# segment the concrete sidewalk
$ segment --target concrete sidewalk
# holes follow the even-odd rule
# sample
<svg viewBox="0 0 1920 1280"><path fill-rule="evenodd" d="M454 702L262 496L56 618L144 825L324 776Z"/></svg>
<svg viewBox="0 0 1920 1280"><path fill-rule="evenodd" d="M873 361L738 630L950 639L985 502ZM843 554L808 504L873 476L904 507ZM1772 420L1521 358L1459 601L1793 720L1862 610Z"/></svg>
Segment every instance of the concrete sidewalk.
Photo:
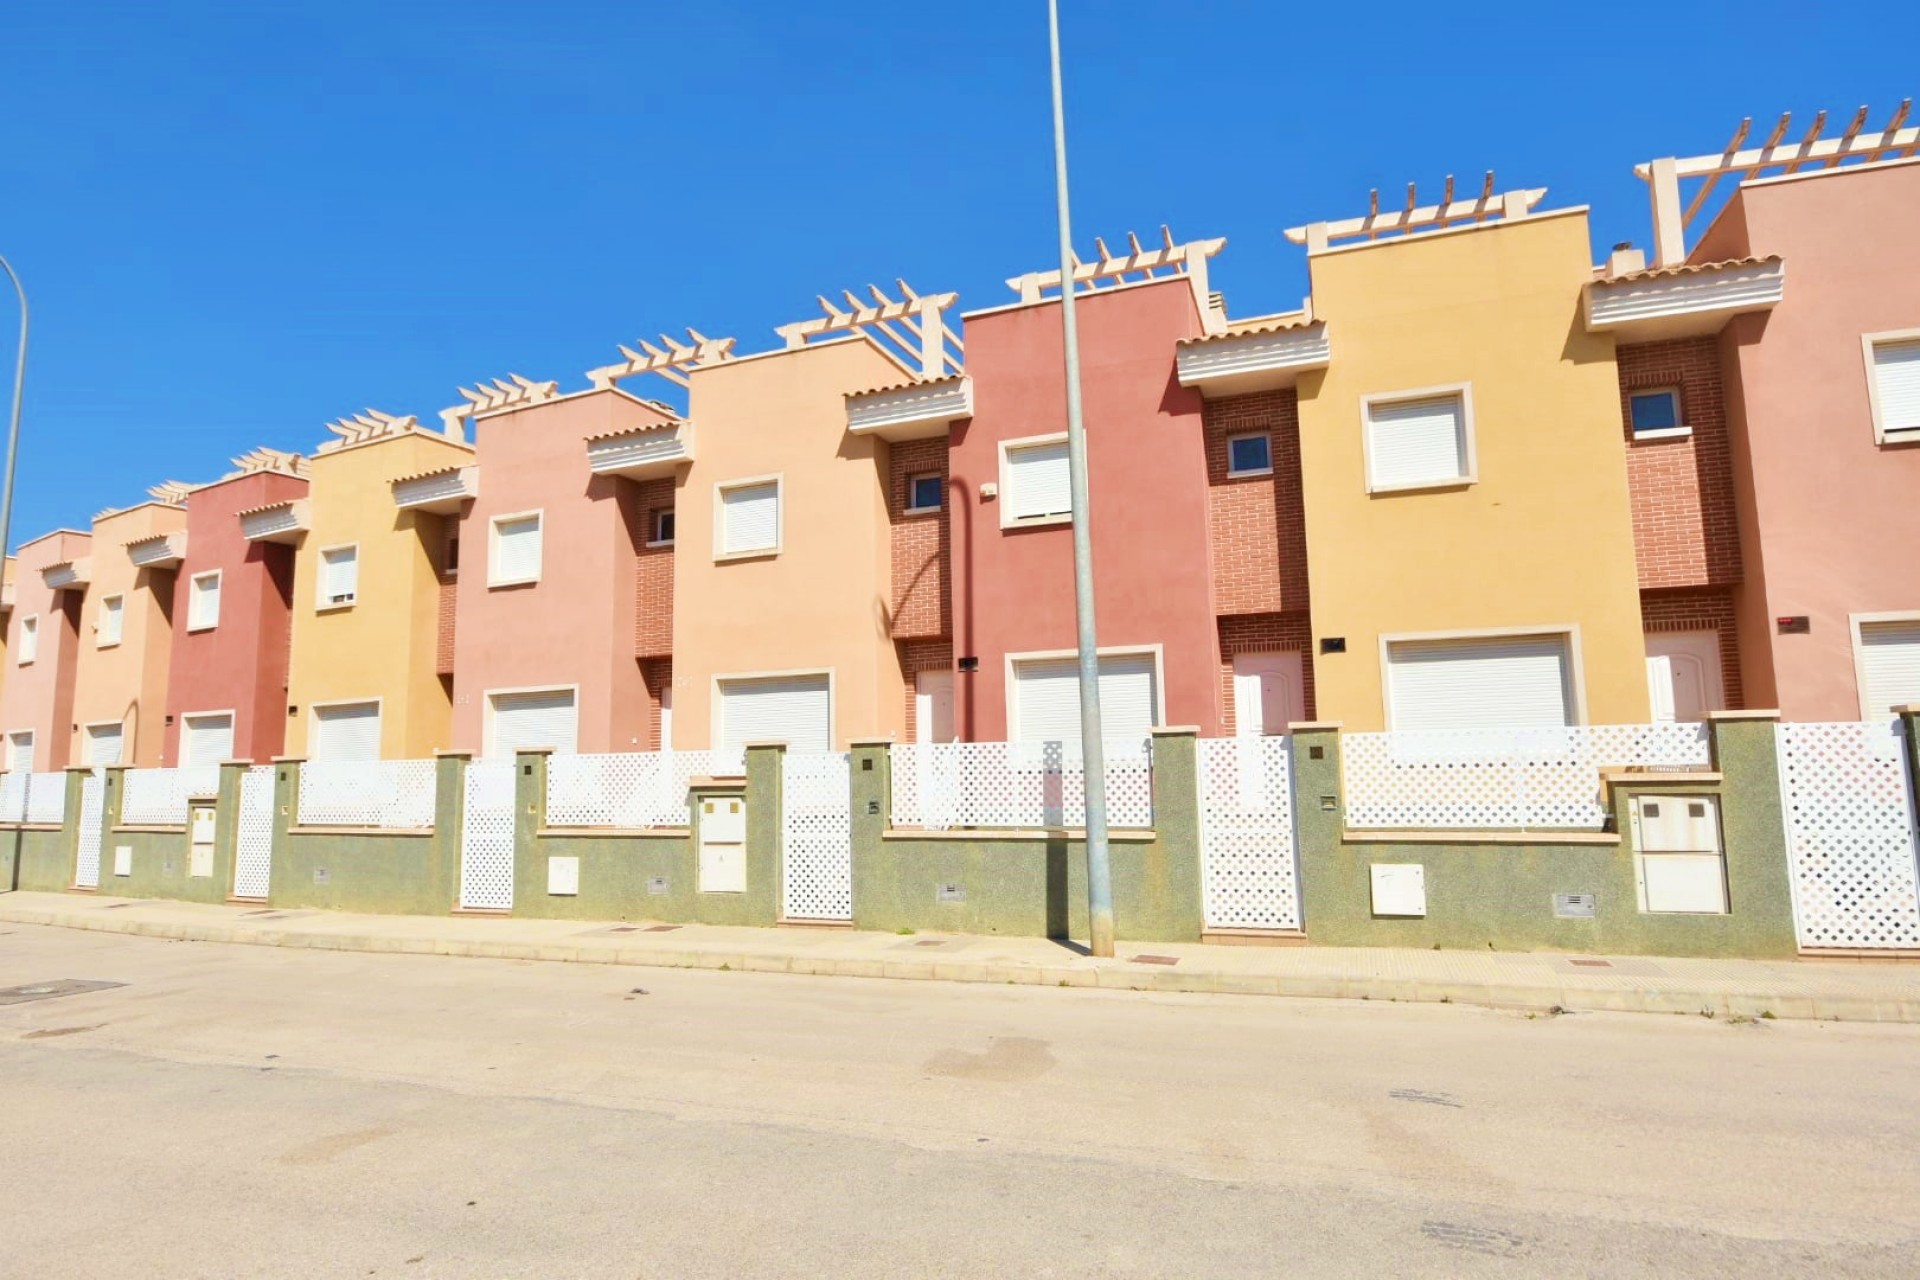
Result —
<svg viewBox="0 0 1920 1280"><path fill-rule="evenodd" d="M1728 960L1383 949L1122 943L1114 960L1095 960L1067 944L1040 939L959 935L891 935L825 928L759 928L496 918L388 916L19 891L0 895L0 922L65 927L173 939L335 950L863 977L1464 1004L1535 1010L1604 1011L1920 1023L1920 964Z"/></svg>

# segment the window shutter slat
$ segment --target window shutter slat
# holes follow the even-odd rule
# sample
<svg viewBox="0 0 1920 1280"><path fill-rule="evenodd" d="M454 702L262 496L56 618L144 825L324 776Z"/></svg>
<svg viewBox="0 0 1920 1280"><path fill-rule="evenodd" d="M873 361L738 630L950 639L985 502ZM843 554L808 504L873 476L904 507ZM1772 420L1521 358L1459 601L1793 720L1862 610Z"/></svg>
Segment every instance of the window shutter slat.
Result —
<svg viewBox="0 0 1920 1280"><path fill-rule="evenodd" d="M1068 446L1064 441L1046 444L1011 448L1007 451L1008 486L1011 491L1006 497L1015 520L1070 514L1072 509Z"/></svg>
<svg viewBox="0 0 1920 1280"><path fill-rule="evenodd" d="M1920 620L1875 623L1863 622L1860 627L1861 665L1865 689L1864 709L1869 720L1892 719L1892 707L1920 703Z"/></svg>
<svg viewBox="0 0 1920 1280"><path fill-rule="evenodd" d="M521 748L549 748L560 754L573 754L577 749L577 707L572 690L551 690L536 692L492 695L493 720L491 755L508 757Z"/></svg>
<svg viewBox="0 0 1920 1280"><path fill-rule="evenodd" d="M722 490L723 555L777 548L779 527L778 484L770 482Z"/></svg>
<svg viewBox="0 0 1920 1280"><path fill-rule="evenodd" d="M327 761L371 761L380 759L381 716L378 702L362 703L314 708L314 728L309 754L313 759Z"/></svg>
<svg viewBox="0 0 1920 1280"><path fill-rule="evenodd" d="M1883 432L1920 430L1920 340L1881 343L1874 348L1874 371Z"/></svg>
<svg viewBox="0 0 1920 1280"><path fill-rule="evenodd" d="M182 751L182 764L186 766L215 765L233 757L233 720L230 714L189 716L185 718L185 740Z"/></svg>
<svg viewBox="0 0 1920 1280"><path fill-rule="evenodd" d="M1565 726L1573 722L1570 670L1566 640L1558 636L1400 642L1389 645L1389 680L1393 729L1413 731L1460 728L1523 728Z"/></svg>
<svg viewBox="0 0 1920 1280"><path fill-rule="evenodd" d="M1449 396L1406 402L1370 405L1366 413L1369 436L1370 483L1374 489L1441 482L1462 478L1466 471L1464 415L1460 397Z"/></svg>
<svg viewBox="0 0 1920 1280"><path fill-rule="evenodd" d="M1017 738L1028 741L1059 741L1078 745L1081 737L1078 662L1073 658L1021 660L1015 664ZM1144 739L1157 722L1157 675L1152 654L1102 655L1098 663L1103 739Z"/></svg>
<svg viewBox="0 0 1920 1280"><path fill-rule="evenodd" d="M531 581L540 577L542 567L543 539L542 519L538 516L528 516L499 521L495 527L495 565L494 580L504 583Z"/></svg>
<svg viewBox="0 0 1920 1280"><path fill-rule="evenodd" d="M830 683L826 675L721 681L721 749L738 750L753 741L784 741L791 753L830 751L831 700Z"/></svg>

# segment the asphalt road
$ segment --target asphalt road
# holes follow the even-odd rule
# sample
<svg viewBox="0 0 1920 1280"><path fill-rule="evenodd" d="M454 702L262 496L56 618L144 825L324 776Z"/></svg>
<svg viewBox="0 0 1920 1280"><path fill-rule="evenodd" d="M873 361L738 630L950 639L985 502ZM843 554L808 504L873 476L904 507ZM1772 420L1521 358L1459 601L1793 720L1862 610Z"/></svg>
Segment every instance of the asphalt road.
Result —
<svg viewBox="0 0 1920 1280"><path fill-rule="evenodd" d="M1902 1276L1920 1275L1920 1028L1601 1015L1538 1017L1461 1008L872 981L276 950L0 926L0 988L78 978L126 985L0 1006L0 1275L27 1277L1471 1276Z"/></svg>

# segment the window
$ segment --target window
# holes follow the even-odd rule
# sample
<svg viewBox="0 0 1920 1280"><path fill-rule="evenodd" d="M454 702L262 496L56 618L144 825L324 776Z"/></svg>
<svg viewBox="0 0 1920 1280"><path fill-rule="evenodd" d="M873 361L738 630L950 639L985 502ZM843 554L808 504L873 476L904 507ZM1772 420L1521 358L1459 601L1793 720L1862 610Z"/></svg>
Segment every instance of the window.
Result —
<svg viewBox="0 0 1920 1280"><path fill-rule="evenodd" d="M907 477L907 514L937 511L942 505L943 477L935 472Z"/></svg>
<svg viewBox="0 0 1920 1280"><path fill-rule="evenodd" d="M1856 654L1863 720L1883 722L1891 720L1894 707L1920 703L1920 615L1856 619Z"/></svg>
<svg viewBox="0 0 1920 1280"><path fill-rule="evenodd" d="M381 707L377 700L363 702L317 705L310 708L313 717L308 750L311 759L324 761L372 761L380 759Z"/></svg>
<svg viewBox="0 0 1920 1280"><path fill-rule="evenodd" d="M190 579L189 590L188 631L211 629L217 626L219 620L222 576L220 570L196 575Z"/></svg>
<svg viewBox="0 0 1920 1280"><path fill-rule="evenodd" d="M7 772L31 772L34 764L34 735L32 731L17 731L7 735L5 764Z"/></svg>
<svg viewBox="0 0 1920 1280"><path fill-rule="evenodd" d="M1375 492L1457 485L1475 480L1471 432L1471 407L1465 388L1440 394L1390 398L1368 398L1363 405L1369 492Z"/></svg>
<svg viewBox="0 0 1920 1280"><path fill-rule="evenodd" d="M1682 420L1680 392L1676 389L1665 388L1633 392L1629 398L1630 420L1634 438L1658 438L1663 436L1690 434Z"/></svg>
<svg viewBox="0 0 1920 1280"><path fill-rule="evenodd" d="M352 606L357 600L357 545L322 549L320 556L316 608L322 610Z"/></svg>
<svg viewBox="0 0 1920 1280"><path fill-rule="evenodd" d="M786 743L790 752L824 752L831 749L831 682L827 673L751 678L719 679L717 683L715 742L722 750L738 750L751 741L777 741Z"/></svg>
<svg viewBox="0 0 1920 1280"><path fill-rule="evenodd" d="M89 766L104 766L117 765L123 763L123 726L116 721L86 725L83 745L84 757L83 763Z"/></svg>
<svg viewBox="0 0 1920 1280"><path fill-rule="evenodd" d="M447 536L445 547L445 576L454 577L458 575L459 565L460 546L461 540L457 527L450 530Z"/></svg>
<svg viewBox="0 0 1920 1280"><path fill-rule="evenodd" d="M1052 437L1040 442L1003 444L1001 494L1003 527L1025 523L1065 521L1071 519L1072 505L1068 447L1065 437Z"/></svg>
<svg viewBox="0 0 1920 1280"><path fill-rule="evenodd" d="M1078 659L1072 655L1011 659L1010 737L1019 741L1060 741L1077 751L1081 741ZM1144 740L1159 721L1157 654L1150 652L1100 654L1098 681L1101 701L1103 740Z"/></svg>
<svg viewBox="0 0 1920 1280"><path fill-rule="evenodd" d="M518 750L544 748L562 754L573 754L577 749L578 716L576 692L570 688L492 693L488 695L487 754L491 756L511 756Z"/></svg>
<svg viewBox="0 0 1920 1280"><path fill-rule="evenodd" d="M37 659L38 635L38 616L30 616L22 619L19 639L17 664L23 666L32 664Z"/></svg>
<svg viewBox="0 0 1920 1280"><path fill-rule="evenodd" d="M780 481L776 478L718 485L717 517L719 525L716 540L719 558L777 553L780 548L782 526L781 521Z"/></svg>
<svg viewBox="0 0 1920 1280"><path fill-rule="evenodd" d="M1259 476L1270 475L1272 471L1270 435L1264 433L1233 436L1228 438L1228 477Z"/></svg>
<svg viewBox="0 0 1920 1280"><path fill-rule="evenodd" d="M1866 338L1871 375L1870 394L1876 440L1883 443L1920 440L1920 333Z"/></svg>
<svg viewBox="0 0 1920 1280"><path fill-rule="evenodd" d="M124 612L124 598L121 594L103 597L100 603L96 624L96 643L99 648L111 647L121 643L123 636Z"/></svg>
<svg viewBox="0 0 1920 1280"><path fill-rule="evenodd" d="M675 513L673 508L655 509L652 514L652 535L648 546L672 546L675 541Z"/></svg>
<svg viewBox="0 0 1920 1280"><path fill-rule="evenodd" d="M1575 723L1569 635L1557 634L1390 641L1385 645L1389 727L1399 732L1465 728L1527 728L1565 726Z"/></svg>
<svg viewBox="0 0 1920 1280"><path fill-rule="evenodd" d="M492 521L489 587L497 587L538 583L542 572L543 533L541 512L498 517Z"/></svg>
<svg viewBox="0 0 1920 1280"><path fill-rule="evenodd" d="M182 717L180 760L183 766L216 765L234 757L234 724L231 712L189 714Z"/></svg>

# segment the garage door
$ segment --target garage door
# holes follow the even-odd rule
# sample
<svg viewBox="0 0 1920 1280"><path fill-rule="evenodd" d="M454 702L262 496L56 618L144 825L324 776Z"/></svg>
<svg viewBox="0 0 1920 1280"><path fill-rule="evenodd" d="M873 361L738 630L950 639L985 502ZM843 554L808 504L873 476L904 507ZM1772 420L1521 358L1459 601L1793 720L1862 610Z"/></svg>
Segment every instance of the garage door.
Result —
<svg viewBox="0 0 1920 1280"><path fill-rule="evenodd" d="M1525 728L1569 725L1574 722L1571 669L1565 635L1398 642L1388 645L1389 726L1397 732L1463 728Z"/></svg>
<svg viewBox="0 0 1920 1280"><path fill-rule="evenodd" d="M548 747L559 754L573 754L577 749L577 708L575 694L571 689L489 694L491 712L487 755L492 756L510 756L518 750Z"/></svg>
<svg viewBox="0 0 1920 1280"><path fill-rule="evenodd" d="M1014 665L1014 703L1011 736L1017 740L1078 742L1081 734L1077 658L1017 659ZM1154 654L1101 655L1099 680L1103 738L1145 739L1157 722L1158 705L1156 660Z"/></svg>
<svg viewBox="0 0 1920 1280"><path fill-rule="evenodd" d="M380 704L375 701L313 708L313 738L309 745L309 757L318 761L369 761L380 759Z"/></svg>
<svg viewBox="0 0 1920 1280"><path fill-rule="evenodd" d="M185 715L181 760L184 766L217 765L233 757L234 745L233 717L229 714Z"/></svg>
<svg viewBox="0 0 1920 1280"><path fill-rule="evenodd" d="M105 723L86 726L86 764L94 767L118 765L123 762L123 725L115 723Z"/></svg>
<svg viewBox="0 0 1920 1280"><path fill-rule="evenodd" d="M820 674L788 677L723 680L719 682L717 745L724 750L739 750L749 742L782 741L794 753L831 751L831 701L829 676Z"/></svg>
<svg viewBox="0 0 1920 1280"><path fill-rule="evenodd" d="M1920 703L1920 619L1861 623L1860 630L1863 718L1871 720L1891 719L1893 707Z"/></svg>

